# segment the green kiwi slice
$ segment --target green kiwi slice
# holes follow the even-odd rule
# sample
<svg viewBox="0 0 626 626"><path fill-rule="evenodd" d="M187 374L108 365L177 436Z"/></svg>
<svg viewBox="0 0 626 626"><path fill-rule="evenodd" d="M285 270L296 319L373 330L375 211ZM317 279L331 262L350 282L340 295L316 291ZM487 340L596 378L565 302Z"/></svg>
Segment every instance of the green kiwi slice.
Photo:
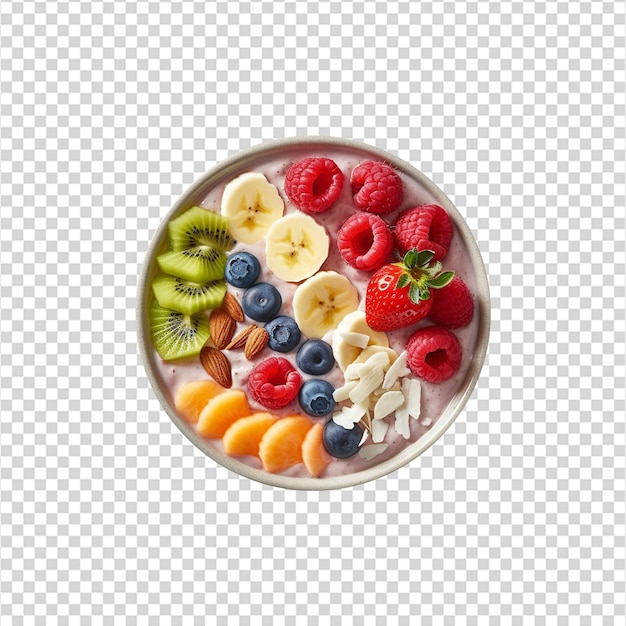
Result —
<svg viewBox="0 0 626 626"><path fill-rule="evenodd" d="M177 251L171 250L162 254L157 257L157 262L162 272L196 283L204 283L224 278L227 257L225 252L209 245L204 245L184 250Z"/></svg>
<svg viewBox="0 0 626 626"><path fill-rule="evenodd" d="M203 310L215 308L221 304L227 290L227 286L224 280L211 281L206 283L198 283L167 275L162 275L153 280L152 285L155 298L161 307L174 310L187 315L192 315Z"/></svg>
<svg viewBox="0 0 626 626"><path fill-rule="evenodd" d="M227 218L213 211L198 206L194 206L168 224L168 232L171 248L175 251L189 250L206 246L214 247L224 251L228 250L233 246L234 242L229 230L229 226Z"/></svg>
<svg viewBox="0 0 626 626"><path fill-rule="evenodd" d="M157 302L153 300L150 310L151 336L154 347L163 360L173 360L196 355L200 352L209 337L209 326L207 317L202 313L191 316L169 309L161 307Z"/></svg>

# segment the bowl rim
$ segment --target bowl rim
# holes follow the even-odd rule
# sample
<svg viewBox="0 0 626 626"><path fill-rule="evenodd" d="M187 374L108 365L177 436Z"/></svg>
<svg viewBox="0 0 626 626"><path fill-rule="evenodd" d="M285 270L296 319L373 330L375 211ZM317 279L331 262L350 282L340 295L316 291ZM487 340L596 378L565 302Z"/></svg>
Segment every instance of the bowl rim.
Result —
<svg viewBox="0 0 626 626"><path fill-rule="evenodd" d="M295 136L267 141L244 149L217 163L185 190L161 221L151 240L145 255L138 281L136 303L136 323L140 355L151 387L162 407L180 431L198 449L217 463L239 475L266 485L293 490L317 491L339 489L356 486L384 477L400 469L428 450L450 427L465 407L479 379L488 349L491 320L491 303L487 272L476 239L459 211L442 190L418 169L391 153L358 140L329 136ZM417 440L389 459L359 472L326 478L298 477L273 474L252 467L235 458L224 454L195 432L191 426L178 415L160 386L149 332L148 311L152 293L149 287L149 278L154 271L156 252L162 246L169 222L177 215L197 202L200 192L208 190L235 170L239 170L262 155L270 157L275 153L295 148L314 146L318 149L325 145L368 154L391 165L419 183L447 210L467 249L476 277L475 307L479 317L475 351L459 392L450 401L448 407L431 428Z"/></svg>

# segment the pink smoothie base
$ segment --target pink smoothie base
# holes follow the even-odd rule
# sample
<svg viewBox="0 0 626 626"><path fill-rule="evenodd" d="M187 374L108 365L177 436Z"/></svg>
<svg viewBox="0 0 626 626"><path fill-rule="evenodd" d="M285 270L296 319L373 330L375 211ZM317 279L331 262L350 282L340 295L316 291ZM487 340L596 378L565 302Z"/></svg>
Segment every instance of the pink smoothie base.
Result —
<svg viewBox="0 0 626 626"><path fill-rule="evenodd" d="M338 139L296 139L282 140L251 149L225 162L196 183L170 212L154 236L142 273L138 302L138 324L142 357L154 390L166 411L181 431L203 452L231 470L255 480L280 487L302 489L329 489L359 484L382 476L401 467L431 446L452 423L465 404L477 380L486 352L489 327L489 298L486 274L474 238L454 206L426 177L403 162L370 146ZM220 440L207 440L199 436L193 426L180 419L173 407L173 396L178 387L188 381L208 378L197 357L164 363L151 346L147 312L151 299L150 283L156 272L155 258L167 245L167 223L195 203L218 212L224 185L245 171L261 172L277 187L285 202L285 215L296 211L284 193L284 177L289 164L306 156L324 156L332 159L338 164L346 179L341 197L328 211L314 216L326 228L331 238L330 254L321 269L332 269L348 277L359 293L362 309L367 282L371 274L357 270L345 263L334 242L338 230L347 217L357 211L352 204L349 180L352 169L365 159L383 160L394 166L403 180L404 199L398 212L383 216L390 222L404 209L421 204L436 203L446 209L454 223L455 232L449 252L443 262L445 269L453 269L466 283L474 296L476 308L474 318L468 326L454 331L462 344L464 357L460 370L450 379L437 385L422 381L422 406L419 420L410 419L411 435L408 440L397 434L393 426L393 418L387 418L390 424L385 441L389 446L385 452L368 461L357 455L349 459L333 460L320 478L311 478L302 463L281 474L271 474L264 471L259 460L252 457L233 458L224 454ZM259 281L272 283L280 290L283 300L280 314L292 315L291 301L297 285L279 281L265 266L265 243L251 245L237 244L233 250L244 249L254 253L261 263L262 271ZM246 360L241 351L224 351L231 362L233 374L233 388L239 387L246 391L247 376L254 364L272 354L268 347L253 362ZM409 336L417 329L432 323L427 319L416 325L387 333L391 346L399 353L403 351ZM335 386L343 385L343 372L337 366L324 377ZM303 412L296 401L281 411L274 411L278 416ZM244 290L229 286L229 291L240 300ZM283 356L295 364L296 350ZM249 400L254 411L267 409ZM332 331L323 338L330 343ZM250 321L238 325L239 331Z"/></svg>

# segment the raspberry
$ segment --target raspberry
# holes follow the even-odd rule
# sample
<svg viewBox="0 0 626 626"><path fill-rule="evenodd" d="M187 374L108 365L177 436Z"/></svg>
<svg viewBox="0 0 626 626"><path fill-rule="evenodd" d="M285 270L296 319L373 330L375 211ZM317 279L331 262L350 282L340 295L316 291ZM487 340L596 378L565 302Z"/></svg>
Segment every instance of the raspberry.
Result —
<svg viewBox="0 0 626 626"><path fill-rule="evenodd" d="M317 158L312 157L303 159L291 165L287 172L285 180L285 192L293 204L302 211L309 214L319 213L328 209L340 196L344 182L344 176L335 162L327 158Z"/></svg>
<svg viewBox="0 0 626 626"><path fill-rule="evenodd" d="M435 254L434 260L442 260L447 254L453 235L453 225L446 211L438 205L422 205L404 211L398 218L395 224L394 229L396 244L402 254L413 248L420 250L432 250Z"/></svg>
<svg viewBox="0 0 626 626"><path fill-rule="evenodd" d="M257 364L248 377L248 389L252 398L265 407L271 409L283 408L296 398L302 382L301 376L288 360L282 357L270 357Z"/></svg>
<svg viewBox="0 0 626 626"><path fill-rule="evenodd" d="M455 276L451 282L443 288L431 291L431 296L433 299L433 305L429 315L430 319L437 325L450 329L459 328L466 325L472 320L474 313L474 304L472 295L467 286L458 276Z"/></svg>
<svg viewBox="0 0 626 626"><path fill-rule="evenodd" d="M393 236L389 227L383 219L376 215L364 213L359 213L348 218L341 227L337 235L337 244L340 254L348 264L357 269L368 271L375 271L383 265L393 248Z"/></svg>
<svg viewBox="0 0 626 626"><path fill-rule="evenodd" d="M359 164L353 171L351 177L351 184L354 203L357 208L370 213L381 214L389 213L398 209L402 201L403 194L402 181L393 168L383 162L366 161Z"/></svg>
<svg viewBox="0 0 626 626"><path fill-rule="evenodd" d="M433 383L438 383L448 379L456 373L461 365L462 355L462 347L456 335L449 330L436 326L430 326L418 330L410 337L407 343L407 363L412 372L424 380Z"/></svg>

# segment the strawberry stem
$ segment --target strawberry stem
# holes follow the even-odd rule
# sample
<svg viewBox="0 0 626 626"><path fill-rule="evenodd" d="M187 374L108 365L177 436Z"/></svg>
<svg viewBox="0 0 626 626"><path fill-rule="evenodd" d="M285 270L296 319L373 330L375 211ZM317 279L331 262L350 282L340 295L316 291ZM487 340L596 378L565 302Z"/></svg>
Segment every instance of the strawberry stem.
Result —
<svg viewBox="0 0 626 626"><path fill-rule="evenodd" d="M435 255L434 251L430 250L418 251L416 247L406 252L402 260L394 264L403 270L396 284L397 290L409 286L409 297L411 301L417 304L422 300L428 300L430 296L430 289L439 289L449 284L455 275L453 271L442 272L442 265L440 261L431 262Z"/></svg>

